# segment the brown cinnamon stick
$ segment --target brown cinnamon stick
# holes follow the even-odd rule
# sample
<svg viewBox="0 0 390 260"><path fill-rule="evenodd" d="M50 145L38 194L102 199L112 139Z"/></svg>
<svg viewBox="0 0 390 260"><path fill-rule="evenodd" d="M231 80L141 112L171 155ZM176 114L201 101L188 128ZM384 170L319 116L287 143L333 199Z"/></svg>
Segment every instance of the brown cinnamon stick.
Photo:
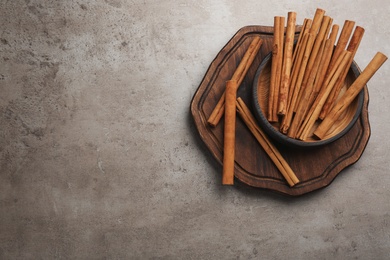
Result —
<svg viewBox="0 0 390 260"><path fill-rule="evenodd" d="M302 26L301 31L299 34L296 45L294 49L293 54L292 63L295 64L300 48L303 44L302 44L304 36L309 30L312 24L312 20L307 18L305 18Z"/></svg>
<svg viewBox="0 0 390 260"><path fill-rule="evenodd" d="M387 56L380 52L378 52L363 71L356 79L343 95L341 99L337 103L334 107L325 118L315 131L314 133L318 138L323 139L328 131L334 123L351 103L354 99L364 87L366 84L387 59Z"/></svg>
<svg viewBox="0 0 390 260"><path fill-rule="evenodd" d="M225 111L224 134L223 159L223 170L222 185L234 185L234 172L235 150L235 144L236 106L236 102L237 82L233 80L226 81L225 100Z"/></svg>
<svg viewBox="0 0 390 260"><path fill-rule="evenodd" d="M346 20L343 26L333 54L332 53L332 58L328 67L328 72L330 72L333 68L335 64L335 63L339 56L343 51L346 47L352 32L355 23L354 21Z"/></svg>
<svg viewBox="0 0 390 260"><path fill-rule="evenodd" d="M316 53L312 53L312 49L316 39L317 39L317 33L321 26L325 13L324 9L317 8L313 18L313 21L308 31L308 35L312 35L312 40L309 39L303 47L302 47L307 55L301 56L301 59L305 58L305 60L298 60L297 67L294 63L294 69L293 76L291 83L290 88L293 91L289 93L288 105L286 115L283 119L281 127L281 132L286 133L290 126L293 114L296 110L296 106L297 102L300 98L302 86L305 86L304 82L307 80L307 69L310 70L309 58L311 59L312 56L316 55ZM321 34L325 32L320 32Z"/></svg>
<svg viewBox="0 0 390 260"><path fill-rule="evenodd" d="M293 65L290 83L289 89L289 93L287 103L290 104L295 90L295 86L297 85L298 76L300 72L300 70L305 52L307 43L309 37L309 33L307 32L306 32L302 39L301 46L296 46L300 49L299 50L297 54L296 62Z"/></svg>
<svg viewBox="0 0 390 260"><path fill-rule="evenodd" d="M314 88L310 97L310 102L309 107L302 119L296 118L297 122L293 123L293 129L295 130L291 130L290 136L297 138L302 135L302 133L304 130L308 120L310 116L313 112L316 104L316 100L320 93L322 94L326 86L322 89L321 87L324 80L328 65L330 61L333 49L334 43L330 37L325 43L323 56L320 62L320 67L314 83ZM297 130L294 129L296 127L299 129Z"/></svg>
<svg viewBox="0 0 390 260"><path fill-rule="evenodd" d="M239 115L247 126L256 139L270 158L286 180L289 186L293 186L300 182L299 180L289 165L280 153L272 143L267 137L263 131L258 126L253 116L250 111L241 98L238 98L236 103L237 111Z"/></svg>
<svg viewBox="0 0 390 260"><path fill-rule="evenodd" d="M325 31L321 32L318 32L322 26L323 22L323 20L326 16L325 15L325 10L318 8L317 8L310 27L308 31L308 33L312 34L314 37L315 42L314 40L311 44L310 42L305 45L305 49L309 49L308 50L310 54L315 54L317 52L315 49L313 53L312 52L313 47L317 48L318 47L314 46L315 43L319 37L317 37L317 33L321 34L321 35L325 33ZM317 41L320 42L316 44L318 44L322 41L320 40ZM316 57L312 57L309 59L313 59ZM310 56L314 56L316 55L312 55Z"/></svg>
<svg viewBox="0 0 390 260"><path fill-rule="evenodd" d="M326 44L326 39L330 31L331 26L333 19L327 16L324 16L323 20L312 51L309 62L308 61L305 77L307 78L303 80L301 89L298 98L294 104L295 110L295 114L287 133L288 136L295 138L298 130L303 121L308 110L314 101L315 89L315 80L319 71L321 63L323 60L324 52Z"/></svg>
<svg viewBox="0 0 390 260"><path fill-rule="evenodd" d="M312 67L315 60L323 39L328 36L326 35L329 24L332 20L329 16L325 16L325 11L321 9L317 9L315 15L313 19L313 24L309 32L315 36L314 38L314 42L307 46L310 50L310 58L307 65L309 69L306 74L310 73L311 66Z"/></svg>
<svg viewBox="0 0 390 260"><path fill-rule="evenodd" d="M296 12L288 12L287 25L285 43L284 48L283 63L282 72L282 76L279 94L279 98L278 113L280 115L284 115L286 111L287 107L287 102L289 87L289 82L291 73L292 63L293 46L294 42L294 37L296 22Z"/></svg>
<svg viewBox="0 0 390 260"><path fill-rule="evenodd" d="M271 122L278 122L277 108L279 93L281 72L283 59L283 46L284 24L284 17L276 16L274 18L274 32L273 45L272 58L271 75L269 96L268 109L268 120Z"/></svg>
<svg viewBox="0 0 390 260"><path fill-rule="evenodd" d="M323 84L328 68L330 62L332 57L334 46L336 40L337 34L338 36L339 25L335 24L332 28L329 38L325 41L324 52L323 56L321 60L319 69L317 77L316 77L314 85L313 98L314 99L316 98Z"/></svg>
<svg viewBox="0 0 390 260"><path fill-rule="evenodd" d="M356 53L363 36L365 29L359 26L358 26L355 29L353 34L348 45L347 50L351 52L352 54L351 58L342 74L337 81L335 86L329 96L321 112L319 117L320 119L324 119L334 104L344 84L345 79L347 75Z"/></svg>
<svg viewBox="0 0 390 260"><path fill-rule="evenodd" d="M321 25L322 21L323 18L325 14L325 10L318 8L317 7L315 14L313 18L313 23L310 29L309 33L311 33L315 35L318 31Z"/></svg>
<svg viewBox="0 0 390 260"><path fill-rule="evenodd" d="M315 41L310 53L310 57L305 70L305 74L303 79L302 82L302 86L299 93L298 98L296 103L297 105L301 103L300 101L303 93L306 92L306 87L308 83L309 78L312 73L313 66L315 62L318 58L318 54L320 50L321 46L323 46L324 41L327 37L329 32L330 27L330 23L332 23L333 19L328 16L323 16L322 22L318 33L315 38ZM297 109L295 105L294 110L295 113Z"/></svg>
<svg viewBox="0 0 390 260"><path fill-rule="evenodd" d="M295 112L300 99L300 95L304 92L307 84L307 80L320 47L323 39L326 35L325 34L329 26L330 17L324 15L325 11L321 9L317 9L315 15L313 19L313 23L309 31L306 45L304 47L305 50L302 59L298 61L300 64L298 68L298 72L294 71L293 74L292 84L290 86L289 97L287 106L287 110L283 119L280 130L283 133L287 133L290 126L292 119L294 111Z"/></svg>
<svg viewBox="0 0 390 260"><path fill-rule="evenodd" d="M293 113L294 108L296 104L298 96L298 94L302 85L302 82L306 67L310 55L311 49L310 47L314 41L315 36L309 32L308 36L307 45L305 49L301 65L301 67L298 74L297 81L294 88L293 87L293 92L291 100L288 105L288 108L282 123L281 126L280 131L283 133L287 133L287 131L290 125Z"/></svg>
<svg viewBox="0 0 390 260"><path fill-rule="evenodd" d="M330 92L334 86L338 78L345 67L351 55L351 53L345 50L339 55L338 61L337 60L333 69L331 72L332 76L328 83L324 89L324 91L320 93L312 107L313 111L309 113L303 125L303 129L302 134L298 138L302 140L306 140L308 136L311 129L318 118L320 112Z"/></svg>
<svg viewBox="0 0 390 260"><path fill-rule="evenodd" d="M239 65L235 71L231 79L237 82L239 87L245 76L257 54L261 46L263 41L259 36L255 36L248 48L241 61ZM212 112L207 122L210 126L215 127L219 122L223 115L225 106L224 107L225 94L223 93L221 97L216 106Z"/></svg>
<svg viewBox="0 0 390 260"><path fill-rule="evenodd" d="M322 58L324 50L325 44L322 45L318 53L317 58L313 65L308 79L305 86L304 91L301 91L302 95L300 98L299 103L298 102L295 115L288 132L288 136L294 138L297 136L297 132L303 121L308 110L314 101L312 97L314 90L314 83Z"/></svg>

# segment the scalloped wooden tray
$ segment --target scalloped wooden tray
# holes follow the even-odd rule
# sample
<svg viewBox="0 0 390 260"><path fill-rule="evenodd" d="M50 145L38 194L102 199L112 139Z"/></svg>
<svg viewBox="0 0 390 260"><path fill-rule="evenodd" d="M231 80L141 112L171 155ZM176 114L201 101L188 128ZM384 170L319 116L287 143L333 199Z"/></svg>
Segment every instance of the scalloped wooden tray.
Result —
<svg viewBox="0 0 390 260"><path fill-rule="evenodd" d="M363 109L361 115L351 130L340 139L330 144L320 147L308 149L291 148L275 143L278 149L302 182L291 188L247 128L238 117L236 128L236 144L235 175L236 179L250 186L270 190L292 196L298 196L328 186L343 169L359 160L368 142L370 135L370 129L368 117L368 106L369 98L367 86L364 87L365 95ZM215 159L222 165L223 154L223 119L216 128L208 127L207 120L223 92L226 80L230 79L249 45L255 35L260 35L263 40L263 44L259 52L239 89L238 94L248 106L252 107L251 90L256 71L263 58L272 50L273 27L263 26L246 26L239 30L217 55L210 65L201 83L193 97L191 104L191 113L199 135ZM297 27L296 36L301 28Z"/></svg>

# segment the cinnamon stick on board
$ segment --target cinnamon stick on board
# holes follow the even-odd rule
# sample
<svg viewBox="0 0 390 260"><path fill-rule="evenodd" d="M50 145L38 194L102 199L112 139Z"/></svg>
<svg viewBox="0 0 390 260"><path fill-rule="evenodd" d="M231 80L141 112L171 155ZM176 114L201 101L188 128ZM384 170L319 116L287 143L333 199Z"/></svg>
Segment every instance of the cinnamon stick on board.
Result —
<svg viewBox="0 0 390 260"><path fill-rule="evenodd" d="M314 133L318 138L323 139L328 131L334 123L351 103L354 99L364 87L366 84L387 59L387 56L380 52L378 52L363 71L356 79L343 95L341 98L329 113L318 127L314 132Z"/></svg>
<svg viewBox="0 0 390 260"><path fill-rule="evenodd" d="M237 82L233 80L226 81L225 100L225 111L224 134L223 159L223 171L222 184L227 185L234 185L234 172L235 150L235 146L236 112L236 94L238 86Z"/></svg>
<svg viewBox="0 0 390 260"><path fill-rule="evenodd" d="M239 87L245 76L257 54L263 42L260 36L255 36L248 48L241 61L234 73L231 80L237 81ZM216 106L212 112L207 122L210 126L215 127L219 122L223 115L225 106L224 107L225 93L223 93Z"/></svg>
<svg viewBox="0 0 390 260"><path fill-rule="evenodd" d="M287 106L287 102L289 87L290 73L291 75L292 59L293 51L294 37L296 22L296 12L288 12L287 25L285 43L284 48L283 63L282 72L282 76L279 94L278 114L283 116L286 112Z"/></svg>
<svg viewBox="0 0 390 260"><path fill-rule="evenodd" d="M299 183L299 180L287 162L261 129L257 125L255 120L249 109L245 104L241 98L238 98L236 103L237 111L239 115L262 147L267 154L281 173L291 187Z"/></svg>

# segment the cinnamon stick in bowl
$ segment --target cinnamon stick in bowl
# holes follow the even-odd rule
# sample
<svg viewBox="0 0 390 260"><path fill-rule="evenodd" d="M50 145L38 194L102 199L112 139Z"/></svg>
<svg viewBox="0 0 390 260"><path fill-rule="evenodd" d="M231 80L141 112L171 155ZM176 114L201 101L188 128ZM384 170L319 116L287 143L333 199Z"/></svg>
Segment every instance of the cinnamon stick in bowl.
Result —
<svg viewBox="0 0 390 260"><path fill-rule="evenodd" d="M289 92L289 85L291 74L292 63L293 53L294 38L296 23L296 12L288 12L287 25L285 41L283 58L282 75L280 87L279 94L278 115L285 115L287 109L287 105Z"/></svg>
<svg viewBox="0 0 390 260"><path fill-rule="evenodd" d="M354 82L347 90L333 108L314 132L314 133L318 138L323 139L326 134L331 127L334 123L351 103L363 88L366 84L387 59L387 56L380 52L378 52L363 71Z"/></svg>

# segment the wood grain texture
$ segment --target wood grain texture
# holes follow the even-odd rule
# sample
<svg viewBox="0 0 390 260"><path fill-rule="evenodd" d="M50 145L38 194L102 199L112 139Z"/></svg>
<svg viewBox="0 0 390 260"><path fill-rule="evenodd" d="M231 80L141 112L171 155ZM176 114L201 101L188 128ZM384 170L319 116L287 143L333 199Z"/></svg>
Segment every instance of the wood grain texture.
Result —
<svg viewBox="0 0 390 260"><path fill-rule="evenodd" d="M360 117L350 131L340 139L323 147L307 149L292 148L274 143L294 171L301 182L292 188L288 185L283 177L241 120L237 119L236 128L235 177L240 181L250 186L269 190L292 196L297 196L328 186L343 169L359 160L368 142L370 135L370 129L368 117L368 104L369 100L367 86L364 87L365 95L363 110ZM223 157L223 120L214 128L208 126L207 119L225 89L225 82L230 79L254 36L260 35L263 40L263 44L257 56L238 90L237 96L242 98L246 104L251 105L252 86L256 71L263 58L272 50L273 34L273 27L263 26L248 26L240 29L222 49L213 60L193 97L190 107L194 122L200 137L218 163L222 165ZM297 26L296 33L297 37L301 27Z"/></svg>

